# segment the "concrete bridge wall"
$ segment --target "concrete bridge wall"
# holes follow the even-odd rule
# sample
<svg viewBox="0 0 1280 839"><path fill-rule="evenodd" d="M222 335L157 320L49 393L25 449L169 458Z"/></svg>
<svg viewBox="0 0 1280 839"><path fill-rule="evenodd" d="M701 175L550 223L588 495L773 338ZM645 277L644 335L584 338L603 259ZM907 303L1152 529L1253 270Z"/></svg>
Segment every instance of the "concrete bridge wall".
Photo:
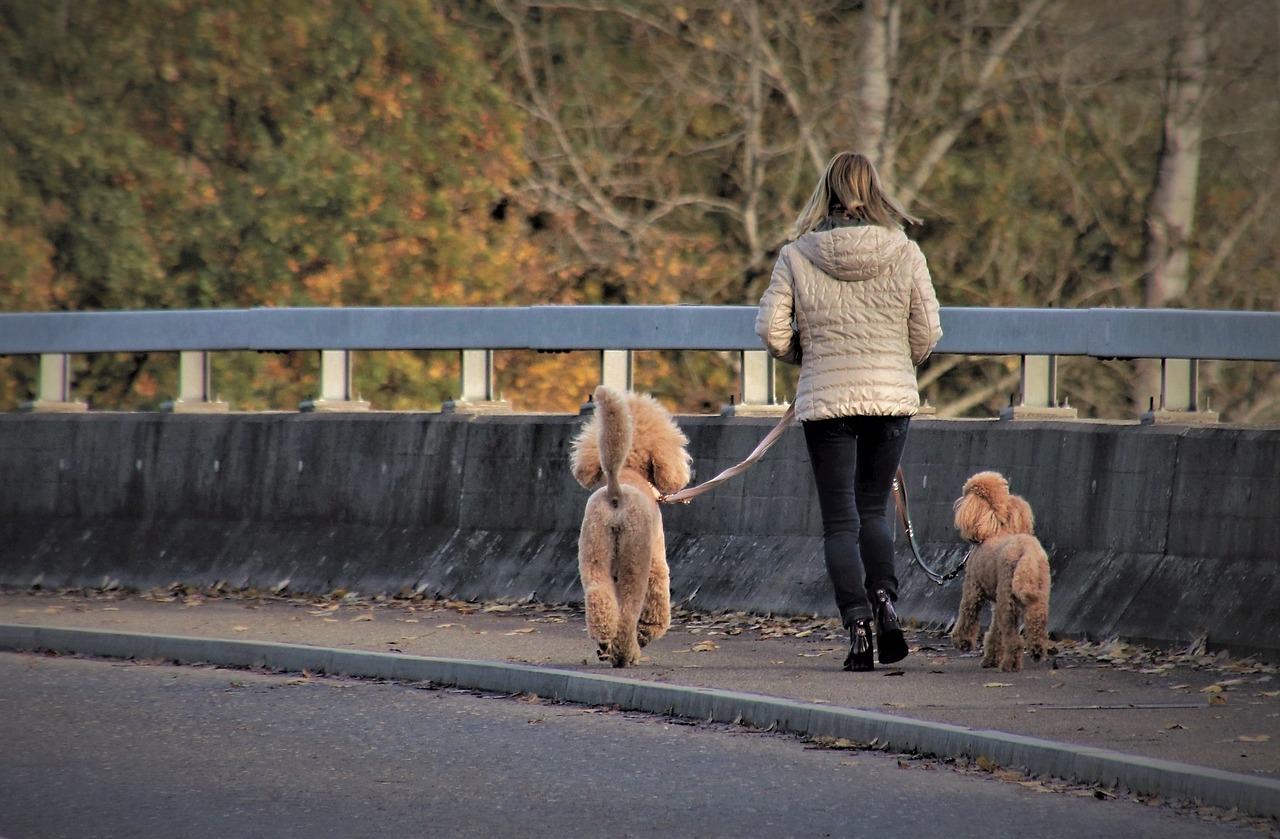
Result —
<svg viewBox="0 0 1280 839"><path fill-rule="evenodd" d="M99 586L106 580L141 589L178 582L309 591L395 592L406 588L458 598L534 598L558 603L582 600L576 573L576 534L586 494L567 472L568 446L581 421L571 416L465 416L422 413L185 415L88 413L0 415L0 585ZM951 528L951 504L966 476L982 469L999 469L1032 505L1054 570L1050 630L1094 639L1114 637L1181 647L1206 634L1210 647L1280 658L1280 429L919 419L913 425L904 461L916 534L927 560L937 569L951 568L967 551ZM820 521L801 431L793 428L753 469L692 502L664 509L675 601L697 609L835 615L822 563ZM768 418L679 417L692 442L697 482L744 458L774 422ZM898 542L903 614L943 625L953 618L961 582L937 586L915 567L902 537Z"/></svg>

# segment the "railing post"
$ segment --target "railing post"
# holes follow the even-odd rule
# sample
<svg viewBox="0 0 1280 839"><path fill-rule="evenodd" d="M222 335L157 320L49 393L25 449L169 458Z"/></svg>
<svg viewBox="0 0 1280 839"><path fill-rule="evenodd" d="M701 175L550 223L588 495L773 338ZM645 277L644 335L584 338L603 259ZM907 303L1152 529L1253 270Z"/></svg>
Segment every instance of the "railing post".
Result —
<svg viewBox="0 0 1280 839"><path fill-rule="evenodd" d="M321 350L320 369L320 396L316 399L305 401L299 406L301 411L330 412L343 412L366 411L371 407L367 401L352 398L351 353L346 350Z"/></svg>
<svg viewBox="0 0 1280 839"><path fill-rule="evenodd" d="M632 390L634 365L632 350L601 350L599 384L624 392ZM579 415L586 416L594 411L594 403L589 393L587 400L580 406Z"/></svg>
<svg viewBox="0 0 1280 839"><path fill-rule="evenodd" d="M1001 420L1018 419L1075 419L1078 413L1075 408L1060 406L1057 399L1057 355L1021 355L1020 360L1020 386L1019 403L1000 410Z"/></svg>
<svg viewBox="0 0 1280 839"><path fill-rule="evenodd" d="M1198 359L1166 359L1161 359L1160 388L1159 403L1140 415L1140 421L1144 424L1155 424L1164 422L1179 423L1212 424L1218 421L1218 413L1207 410L1200 410L1198 404Z"/></svg>
<svg viewBox="0 0 1280 839"><path fill-rule="evenodd" d="M217 401L212 398L210 353L202 351L181 351L179 359L179 393L177 399L163 404L160 409L177 413L202 413L225 412L229 409L226 402Z"/></svg>
<svg viewBox="0 0 1280 839"><path fill-rule="evenodd" d="M36 400L20 404L20 410L36 412L70 412L87 410L87 404L71 399L70 357L66 354L41 354L40 359L40 368Z"/></svg>
<svg viewBox="0 0 1280 839"><path fill-rule="evenodd" d="M776 416L784 413L787 406L776 404L775 385L775 359L763 350L745 350L740 352L740 390L738 401L722 408L721 416Z"/></svg>
<svg viewBox="0 0 1280 839"><path fill-rule="evenodd" d="M458 399L445 401L441 407L441 413L462 413L467 414L490 413L505 413L511 411L510 403L494 398L493 377L493 351L488 349L468 349L460 351L460 395Z"/></svg>
<svg viewBox="0 0 1280 839"><path fill-rule="evenodd" d="M600 384L622 391L630 391L633 386L633 353L629 350L603 350L601 354L600 377Z"/></svg>

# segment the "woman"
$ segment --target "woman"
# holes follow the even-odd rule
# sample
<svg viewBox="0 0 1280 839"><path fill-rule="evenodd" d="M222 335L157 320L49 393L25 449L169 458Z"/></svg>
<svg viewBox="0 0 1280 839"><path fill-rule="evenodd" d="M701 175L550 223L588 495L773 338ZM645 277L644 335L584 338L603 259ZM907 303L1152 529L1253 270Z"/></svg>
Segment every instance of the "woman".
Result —
<svg viewBox="0 0 1280 839"><path fill-rule="evenodd" d="M915 368L930 354L941 336L937 301L923 253L903 232L904 223L920 223L882 190L875 168L863 154L843 152L834 156L790 232L793 241L782 248L759 307L755 329L773 357L801 367L794 404L797 418L802 422L823 519L824 554L838 609L852 641L844 670L873 671L872 624L882 665L902 660L909 653L893 604L898 596L888 504L910 422L920 404Z"/></svg>

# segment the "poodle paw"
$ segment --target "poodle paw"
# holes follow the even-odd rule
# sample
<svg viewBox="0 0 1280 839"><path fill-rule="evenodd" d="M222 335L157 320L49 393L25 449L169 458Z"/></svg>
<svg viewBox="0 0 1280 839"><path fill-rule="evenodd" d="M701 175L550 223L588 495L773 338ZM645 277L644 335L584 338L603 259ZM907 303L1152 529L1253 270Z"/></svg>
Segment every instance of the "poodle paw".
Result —
<svg viewBox="0 0 1280 839"><path fill-rule="evenodd" d="M612 656L612 666L615 668L624 668L636 663L640 660L638 655L633 656L619 653Z"/></svg>
<svg viewBox="0 0 1280 839"><path fill-rule="evenodd" d="M613 656L610 643L605 642L598 643L597 656L600 661L610 661Z"/></svg>
<svg viewBox="0 0 1280 839"><path fill-rule="evenodd" d="M951 643L954 649L961 652L967 652L974 649L974 641L967 638L952 636Z"/></svg>
<svg viewBox="0 0 1280 839"><path fill-rule="evenodd" d="M1023 668L1023 657L1021 648L1016 648L1000 656L999 665L1000 672L1020 672Z"/></svg>
<svg viewBox="0 0 1280 839"><path fill-rule="evenodd" d="M1057 648L1049 643L1047 639L1033 639L1025 643L1024 648L1024 654L1030 657L1037 662L1047 657L1057 653Z"/></svg>
<svg viewBox="0 0 1280 839"><path fill-rule="evenodd" d="M640 658L640 652L639 647L635 642L628 644L615 643L612 647L610 659L615 668L622 668L637 663Z"/></svg>

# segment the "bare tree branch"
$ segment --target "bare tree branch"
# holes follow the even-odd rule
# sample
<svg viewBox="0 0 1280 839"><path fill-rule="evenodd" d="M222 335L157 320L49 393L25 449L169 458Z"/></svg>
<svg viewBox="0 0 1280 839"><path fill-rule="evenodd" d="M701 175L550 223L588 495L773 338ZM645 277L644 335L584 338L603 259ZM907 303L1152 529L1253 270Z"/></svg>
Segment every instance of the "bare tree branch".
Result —
<svg viewBox="0 0 1280 839"><path fill-rule="evenodd" d="M909 208L936 168L964 130L972 121L990 95L993 78L1014 44L1040 16L1049 0L1033 0L1022 8L1017 18L994 43L980 72L963 98L953 119L934 136L905 187L900 190L898 197Z"/></svg>

